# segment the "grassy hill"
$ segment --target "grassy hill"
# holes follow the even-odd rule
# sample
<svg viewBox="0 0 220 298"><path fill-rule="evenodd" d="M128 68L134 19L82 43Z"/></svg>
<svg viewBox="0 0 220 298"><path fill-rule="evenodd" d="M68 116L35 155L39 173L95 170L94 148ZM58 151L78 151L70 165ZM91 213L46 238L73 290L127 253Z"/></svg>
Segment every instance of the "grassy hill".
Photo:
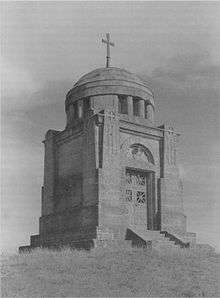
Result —
<svg viewBox="0 0 220 298"><path fill-rule="evenodd" d="M148 296L165 297L211 297L220 297L219 275L220 263L220 256L212 252L203 252L199 250L188 250L180 249L176 251L163 251L159 252L155 251L117 247L112 252L109 248L102 249L98 248L91 251L93 252L72 251L69 249L64 249L60 251L52 251L44 249L38 249L30 253L20 254L8 256L3 256L2 263L2 297L112 297L144 297Z"/></svg>

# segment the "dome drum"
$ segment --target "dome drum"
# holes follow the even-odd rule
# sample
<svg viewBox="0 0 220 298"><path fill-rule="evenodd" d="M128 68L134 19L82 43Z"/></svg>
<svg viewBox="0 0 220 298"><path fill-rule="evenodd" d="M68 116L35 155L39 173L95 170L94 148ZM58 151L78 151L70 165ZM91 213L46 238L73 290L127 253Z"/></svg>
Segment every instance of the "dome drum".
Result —
<svg viewBox="0 0 220 298"><path fill-rule="evenodd" d="M117 68L102 68L93 71L87 74L81 78L67 94L65 104L67 109L70 104L83 98L100 95L121 95L121 94L129 96L138 97L150 103L154 107L153 93L145 83L141 81L139 77L125 70Z"/></svg>
<svg viewBox="0 0 220 298"><path fill-rule="evenodd" d="M94 106L91 103L95 101L99 98L96 109L104 109L108 107L110 98L113 96L117 96L118 112L120 114L126 114L129 116L134 116L147 119L153 123L154 121L154 104L153 93L145 83L137 76L125 70L117 68L101 68L93 71L87 74L77 81L73 88L69 91L66 97L65 106L67 117L67 127L71 127L76 125L78 121L83 121L83 118L86 117L88 110Z"/></svg>

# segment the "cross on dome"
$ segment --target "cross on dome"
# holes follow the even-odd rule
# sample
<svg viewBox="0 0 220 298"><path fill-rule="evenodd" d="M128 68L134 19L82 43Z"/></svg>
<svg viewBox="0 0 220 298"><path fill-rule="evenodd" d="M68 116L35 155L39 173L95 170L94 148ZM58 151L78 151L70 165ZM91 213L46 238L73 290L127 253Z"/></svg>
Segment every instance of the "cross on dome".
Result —
<svg viewBox="0 0 220 298"><path fill-rule="evenodd" d="M110 33L106 33L106 40L104 39L102 39L102 43L104 43L107 45L107 49L106 64L106 68L110 67L110 46L114 46L114 43L110 41Z"/></svg>

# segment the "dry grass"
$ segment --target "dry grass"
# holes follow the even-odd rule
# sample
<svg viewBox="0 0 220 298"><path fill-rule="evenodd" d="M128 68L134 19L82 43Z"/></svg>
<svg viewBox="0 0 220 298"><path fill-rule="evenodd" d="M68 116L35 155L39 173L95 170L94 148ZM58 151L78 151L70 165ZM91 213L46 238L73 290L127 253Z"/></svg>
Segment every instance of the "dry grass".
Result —
<svg viewBox="0 0 220 298"><path fill-rule="evenodd" d="M2 265L2 297L113 297L144 297L148 296L165 297L196 297L200 296L205 297L220 297L219 280L219 254L190 250L179 250L174 252L168 251L159 252L153 251L145 251L142 249L126 249L118 247L111 251L108 249L95 249L91 252L73 251L69 249L64 249L61 251L52 251L44 249L38 249L29 254L19 254L11 256L3 256Z"/></svg>

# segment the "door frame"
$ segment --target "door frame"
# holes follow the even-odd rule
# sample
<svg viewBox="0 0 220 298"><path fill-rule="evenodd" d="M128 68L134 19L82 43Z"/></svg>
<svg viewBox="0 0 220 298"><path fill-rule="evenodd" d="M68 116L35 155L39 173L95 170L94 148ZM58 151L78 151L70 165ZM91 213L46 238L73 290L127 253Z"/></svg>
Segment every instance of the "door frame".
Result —
<svg viewBox="0 0 220 298"><path fill-rule="evenodd" d="M146 175L146 181L147 185L146 186L146 205L147 211L146 209L147 223L147 230L154 230L155 228L155 208L156 204L155 202L156 198L155 189L155 171L151 170L142 169L142 168L129 167L125 167L125 171L124 173L126 177L126 171L134 171L138 173L144 173L142 174ZM126 191L126 183L125 185L125 193Z"/></svg>

